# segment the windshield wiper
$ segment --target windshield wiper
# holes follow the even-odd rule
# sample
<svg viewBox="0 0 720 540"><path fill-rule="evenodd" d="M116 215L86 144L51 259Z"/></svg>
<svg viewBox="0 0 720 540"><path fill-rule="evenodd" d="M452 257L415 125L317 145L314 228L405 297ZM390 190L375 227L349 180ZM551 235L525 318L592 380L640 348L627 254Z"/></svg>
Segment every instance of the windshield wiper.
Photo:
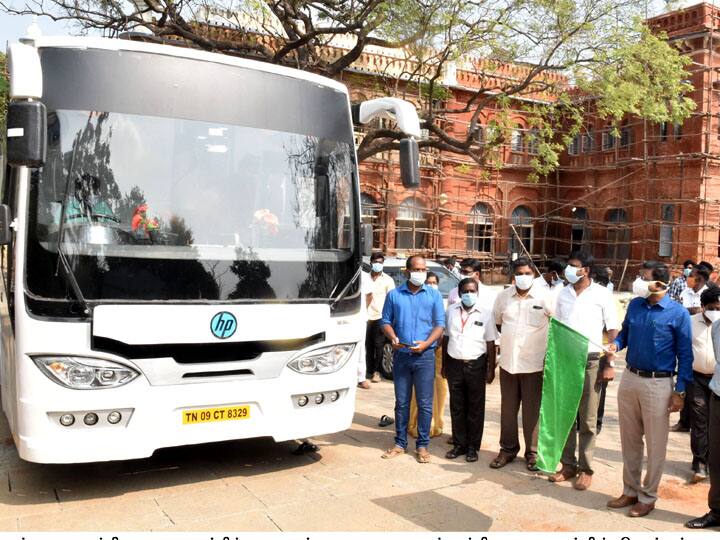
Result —
<svg viewBox="0 0 720 540"><path fill-rule="evenodd" d="M357 271L344 287L333 300L330 305L330 309L333 310L338 303L346 296L352 285L353 285L360 275L363 267L359 267ZM331 299L333 294L339 285L340 283L339 281L334 288L330 295Z"/></svg>
<svg viewBox="0 0 720 540"><path fill-rule="evenodd" d="M58 231L57 243L58 261L56 268L56 277L59 273L59 269L62 267L64 276L69 284L77 300L81 305L83 315L88 316L90 312L89 306L83 294L65 253L62 247L62 240L65 227L65 216L68 204L70 181L74 173L75 159L77 152L77 147L80 139L78 136L73 147L69 169L66 178L63 199L61 207L60 220ZM91 116L89 115L88 120L84 129L89 125Z"/></svg>

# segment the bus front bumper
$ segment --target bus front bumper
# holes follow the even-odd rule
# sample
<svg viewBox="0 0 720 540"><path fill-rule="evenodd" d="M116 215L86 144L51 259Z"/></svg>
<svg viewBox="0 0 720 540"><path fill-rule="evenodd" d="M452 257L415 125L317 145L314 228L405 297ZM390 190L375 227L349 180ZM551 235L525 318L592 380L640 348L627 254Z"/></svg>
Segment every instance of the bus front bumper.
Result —
<svg viewBox="0 0 720 540"><path fill-rule="evenodd" d="M339 372L323 375L302 375L285 370L280 377L263 380L238 380L164 386L152 386L141 378L121 388L85 391L66 389L52 382L38 372L37 388L19 399L19 429L15 440L21 459L39 463L75 463L133 459L148 457L158 448L258 437L272 437L276 442L340 432L351 425L354 410L356 373L354 356ZM87 426L85 420L88 413L99 416L96 424ZM108 414L119 411L121 418L116 424L109 423ZM75 420L68 426L61 425L60 418L71 414ZM243 406L249 407L247 416L229 412L241 410ZM189 420L209 420L196 423L183 423ZM299 406L303 401L307 396L307 405Z"/></svg>

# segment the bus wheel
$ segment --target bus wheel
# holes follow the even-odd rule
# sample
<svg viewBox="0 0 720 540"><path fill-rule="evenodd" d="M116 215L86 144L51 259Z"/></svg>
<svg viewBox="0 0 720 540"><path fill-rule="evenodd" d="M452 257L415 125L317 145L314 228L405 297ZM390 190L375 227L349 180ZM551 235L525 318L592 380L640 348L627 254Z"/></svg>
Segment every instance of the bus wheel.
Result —
<svg viewBox="0 0 720 540"><path fill-rule="evenodd" d="M384 378L388 380L393 380L393 350L391 344L386 343L383 350L383 356L381 364L381 373Z"/></svg>

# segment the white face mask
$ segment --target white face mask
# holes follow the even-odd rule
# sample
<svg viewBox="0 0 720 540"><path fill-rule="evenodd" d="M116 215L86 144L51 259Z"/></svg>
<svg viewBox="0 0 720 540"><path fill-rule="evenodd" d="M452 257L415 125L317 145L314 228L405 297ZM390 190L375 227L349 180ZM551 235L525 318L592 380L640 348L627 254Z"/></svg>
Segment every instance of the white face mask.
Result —
<svg viewBox="0 0 720 540"><path fill-rule="evenodd" d="M531 275L514 275L515 283L517 289L524 291L530 289L533 283L534 277Z"/></svg>
<svg viewBox="0 0 720 540"><path fill-rule="evenodd" d="M645 281L639 276L632 284L632 291L635 295L643 298L647 298L651 295L651 291L649 290L649 286L651 282Z"/></svg>
<svg viewBox="0 0 720 540"><path fill-rule="evenodd" d="M712 310L710 311L704 311L704 313L705 317L713 323L720 319L720 311Z"/></svg>
<svg viewBox="0 0 720 540"><path fill-rule="evenodd" d="M580 280L582 276L577 275L578 268L568 265L565 269L564 273L567 280L570 284L576 283Z"/></svg>
<svg viewBox="0 0 720 540"><path fill-rule="evenodd" d="M422 286L425 282L427 278L427 271L421 272L410 272L410 282L417 287Z"/></svg>
<svg viewBox="0 0 720 540"><path fill-rule="evenodd" d="M433 283L429 284L427 284L429 287L437 290L438 289L438 285Z"/></svg>

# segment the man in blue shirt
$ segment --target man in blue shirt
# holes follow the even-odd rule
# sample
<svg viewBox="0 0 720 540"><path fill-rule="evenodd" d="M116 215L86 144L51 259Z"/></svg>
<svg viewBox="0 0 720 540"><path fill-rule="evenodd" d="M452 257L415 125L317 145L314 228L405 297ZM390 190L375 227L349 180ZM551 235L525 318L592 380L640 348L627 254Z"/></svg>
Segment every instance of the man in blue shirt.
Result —
<svg viewBox="0 0 720 540"><path fill-rule="evenodd" d="M445 316L442 296L437 290L425 285L427 267L425 257L418 255L407 258L406 269L409 279L406 283L388 293L383 309L382 318L383 331L393 346L393 375L396 401L395 406L396 434L394 447L386 451L382 457L388 459L403 454L407 446L407 431L410 403L413 388L415 389L418 411L418 437L416 441L416 458L421 463L427 463L431 459L428 450L432 414L435 368L435 350L437 341L442 335L445 323Z"/></svg>
<svg viewBox="0 0 720 540"><path fill-rule="evenodd" d="M665 264L654 262L645 262L632 290L638 297L630 302L621 331L609 348L613 352L627 347L626 362L627 366L618 389L618 406L623 464L623 495L606 503L611 508L631 507L629 517L641 517L650 513L654 507L666 457L669 428L669 414L682 409L686 388L692 380L692 365L693 361L691 319L687 310L667 295L669 272ZM641 483L644 437L647 444L647 473ZM677 378L673 387L673 376L676 372Z"/></svg>

